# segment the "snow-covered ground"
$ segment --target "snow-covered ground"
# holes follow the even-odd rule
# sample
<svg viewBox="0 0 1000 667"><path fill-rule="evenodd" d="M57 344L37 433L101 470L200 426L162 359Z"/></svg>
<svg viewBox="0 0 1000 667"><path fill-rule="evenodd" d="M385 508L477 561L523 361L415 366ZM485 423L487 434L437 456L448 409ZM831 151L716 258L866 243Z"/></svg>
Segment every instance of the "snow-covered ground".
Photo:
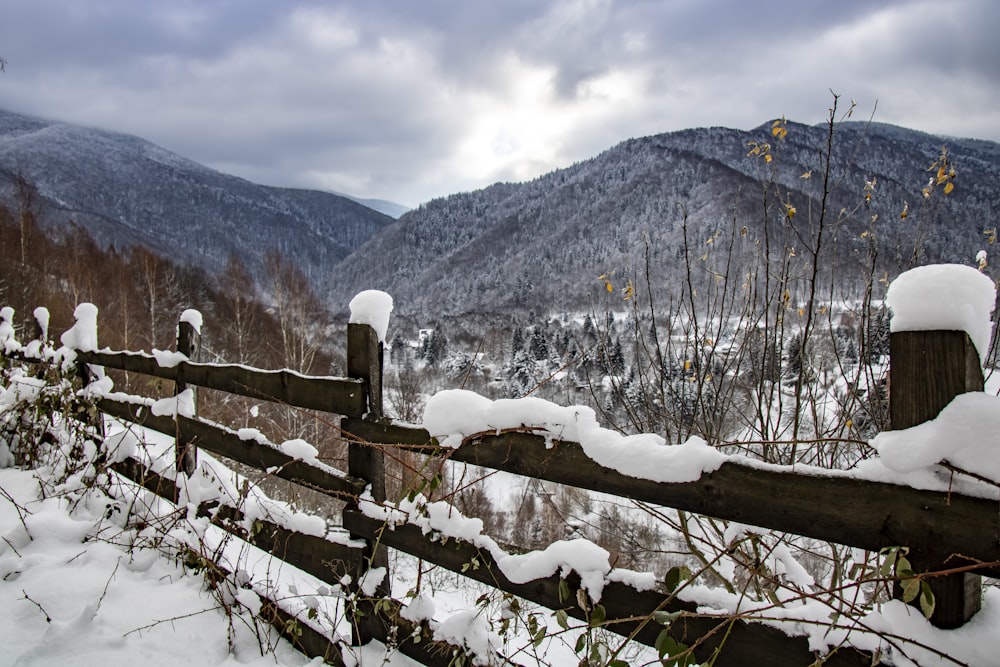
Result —
<svg viewBox="0 0 1000 667"><path fill-rule="evenodd" d="M113 542L126 538L121 529L106 519L107 508L88 499L71 506L65 497L40 497L40 481L33 471L8 468L0 469L0 607L1 665L74 665L78 666L143 665L147 667L185 665L303 665L310 662L288 644L271 636L264 636L265 654L253 626L240 616L230 617L205 587L203 577L164 557L159 550L140 546L127 550Z"/></svg>
<svg viewBox="0 0 1000 667"><path fill-rule="evenodd" d="M349 634L340 586L328 586L225 536L191 511L197 503L242 488L241 479L206 455L175 508L92 467L96 446L62 441L53 445L54 458L36 457L34 470L0 467L0 635L5 641L0 664L144 665L303 665L311 662L253 618L264 594L299 610L314 610L317 624L333 636ZM772 598L755 598L693 582L678 596L721 618L744 614L810 638L811 645L821 650L842 642L879 653L893 665L1000 665L994 644L1000 632L1000 592L987 590L982 610L964 627L949 631L933 628L918 609L893 600L838 621L811 576L782 541L766 559L779 584ZM652 433L625 437L599 426L592 409L560 406L538 399L491 401L467 391L439 392L429 401L423 425L446 445L460 446L464 435L529 425L550 437L576 440L597 463L635 477L673 483L693 479L739 457L727 457L698 438L673 446ZM1000 399L972 393L956 400L939 418L913 429L881 435L872 444L881 456L860 469L840 474L995 497L1000 478L1000 430L995 419ZM579 635L575 630L535 647L523 629L500 638L493 620L511 612L499 596L479 603L480 588L452 575L424 580L422 589L410 591L423 574L414 560L394 560L393 597L412 601L404 616L431 621L437 636L471 648L482 658L501 648L523 662L575 665L580 657L564 642ZM608 581L624 581L641 589L654 585L654 574L612 569L606 550L585 539L563 541L529 554L508 554L484 531L482 522L443 502L431 503L417 495L395 504L362 502L364 513L392 524L407 523L486 548L511 581L525 581L575 570L594 601ZM973 273L934 268L901 282L889 298L898 316L893 328L956 328L982 339L993 302L993 289ZM154 461L170 450L170 439L110 422L105 444ZM208 590L194 563L181 564L183 548L207 549L239 582ZM345 649L348 663L404 665L410 661L376 644L359 651ZM361 321L378 326L383 340L391 301L373 293L361 300ZM62 341L82 349L96 344L96 325L84 310L83 317ZM254 506L297 525L313 525L267 499L255 498ZM939 308L937 318L916 317L927 305L927 295L945 284L941 297L953 309ZM945 459L979 475L959 486L938 465ZM754 533L767 540L769 532L733 524L726 531L726 542ZM284 444L289 454L311 458L316 450L301 440ZM24 376L17 391L42 392L40 381ZM0 408L19 401L13 390L0 389ZM10 466L11 447L0 441L0 466ZM0 341L11 347L7 315L0 322ZM70 448L79 470L68 469ZM331 530L320 520L320 535ZM537 617L551 622L551 611Z"/></svg>

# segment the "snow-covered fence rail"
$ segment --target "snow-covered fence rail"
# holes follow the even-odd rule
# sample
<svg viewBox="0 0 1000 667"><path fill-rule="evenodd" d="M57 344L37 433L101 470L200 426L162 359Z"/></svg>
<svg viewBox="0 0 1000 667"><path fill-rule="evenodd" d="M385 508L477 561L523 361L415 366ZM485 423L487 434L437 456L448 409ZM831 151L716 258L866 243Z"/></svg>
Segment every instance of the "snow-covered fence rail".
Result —
<svg viewBox="0 0 1000 667"><path fill-rule="evenodd" d="M382 409L382 343L368 324L350 324L347 332L348 378L316 378L285 371L267 371L235 365L194 363L188 356L79 350L75 361L173 380L181 386L198 386L342 415L341 427L349 443L347 471L338 471L190 414L156 415L147 404L101 398L96 406L105 413L178 438L179 454L190 444L348 502L341 523L354 539L346 543L305 534L276 523L260 520L252 532L240 521L240 507L205 506L198 509L220 526L330 584L388 565L387 548L397 549L475 580L651 646L661 645L665 624L672 641L692 647L693 658L720 666L748 664L811 664L817 657L807 637L789 635L750 616L721 617L698 613L698 604L677 598L673 583L641 591L629 581L605 579L598 604L579 572L556 573L523 580L511 577L486 539L438 534L417 522L392 519L386 508L384 445L649 503L873 551L891 547L908 547L918 575L932 584L936 601L934 622L943 627L959 627L979 608L978 575L1000 576L1000 532L995 499L947 491L929 491L845 472L772 466L731 457L689 479L670 480L670 474L642 477L596 461L581 443L559 438L532 424L467 434L459 446L443 446L428 430L385 420ZM892 420L898 429L932 418L958 393L983 389L976 350L964 332L895 332L892 336ZM399 641L400 650L428 664L449 665L458 649L434 638L427 626L400 617L401 603L390 599L386 580L370 593L355 624L357 643L373 638L389 641L421 634L422 642ZM114 469L160 495L177 501L177 482L143 467L137 460L115 461ZM337 661L330 639L302 624L295 639L310 652ZM843 645L824 659L828 665L871 665L874 655ZM271 606L276 625L288 629L288 613ZM188 470L180 455L178 469Z"/></svg>
<svg viewBox="0 0 1000 667"><path fill-rule="evenodd" d="M364 383L362 379L306 376L290 370L263 370L238 364L195 363L177 358L157 357L149 353L124 351L80 351L76 359L79 363L96 365L128 372L139 373L176 382L180 378L187 384L258 399L282 403L303 408L359 417L365 413Z"/></svg>
<svg viewBox="0 0 1000 667"><path fill-rule="evenodd" d="M630 499L874 551L902 544L942 561L953 555L952 566L968 565L988 576L1000 576L1000 534L996 523L997 501L954 493L946 494L828 472L792 472L790 468L726 460L716 471L702 474L696 481L667 483L633 477L595 463L576 442L553 440L532 433L516 432L473 435L455 450L429 446L430 437L426 430L346 419L343 430L368 442L389 444L427 454L447 455L451 460L499 470Z"/></svg>

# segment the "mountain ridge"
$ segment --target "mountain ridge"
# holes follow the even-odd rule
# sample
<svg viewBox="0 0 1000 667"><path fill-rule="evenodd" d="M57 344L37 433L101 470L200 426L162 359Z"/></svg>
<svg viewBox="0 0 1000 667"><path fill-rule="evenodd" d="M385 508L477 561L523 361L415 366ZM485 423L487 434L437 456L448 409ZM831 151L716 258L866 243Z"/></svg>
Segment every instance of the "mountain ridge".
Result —
<svg viewBox="0 0 1000 667"><path fill-rule="evenodd" d="M685 252L701 249L721 229L746 227L752 237L809 224L809 210L818 211L822 194L821 156L828 139L828 128L786 122L786 138L781 142L771 135L771 121L749 131L726 128L689 129L626 140L594 157L519 184L499 183L480 190L433 200L402 216L397 224L374 236L340 264L349 291L363 286L386 289L422 317L521 307L525 309L587 309L607 301L599 275L616 275L620 283L645 270L645 248L649 246L653 287L682 279L678 265ZM931 165L949 139L887 125L852 122L835 125L833 170L828 203L835 219L836 265L857 266L877 235L882 269L904 267L914 253L908 235L921 236L925 247L917 261L972 261L999 204L1000 146L980 140L952 140L950 157L961 165L959 186L953 195L934 200L934 208L921 206L921 193ZM792 225L772 192L769 212L761 212L764 183L770 183L802 212ZM751 154L754 146L767 143L773 163ZM899 218L905 207L911 210L908 221ZM392 252L396 247L408 248L404 256ZM869 232L870 221L877 215L876 229Z"/></svg>
<svg viewBox="0 0 1000 667"><path fill-rule="evenodd" d="M677 282L692 265L704 272L720 238L744 239L738 263L722 272L735 280L743 263L760 260L750 242L766 237L788 244L787 253L802 252L823 203L829 211L831 253L826 271L854 272L872 252L878 253L879 271L896 271L914 262L951 261L971 263L1000 209L1000 145L985 140L942 137L887 124L853 121L835 124L832 140L827 126L777 121L787 133L782 140L772 134L773 120L748 131L722 127L692 128L625 140L590 158L520 183L501 183L432 200L394 219L333 193L260 185L218 172L130 135L57 123L0 111L0 177L0 192L9 202L18 169L34 182L53 224L81 223L104 245L143 244L175 257L220 271L231 253L243 258L258 276L263 256L274 248L294 260L335 311L361 289L384 289L396 298L398 314L424 319L467 313L503 315L513 310L577 310L622 305L608 301L603 274L619 286L638 275L649 276L654 292ZM923 200L929 166L942 158L943 145L950 165L959 166L955 193ZM830 185L824 202L821 173L827 142L833 143ZM793 220L785 205L799 212Z"/></svg>
<svg viewBox="0 0 1000 667"><path fill-rule="evenodd" d="M16 199L16 182L21 176L33 186L37 205L45 210L40 220L57 226L73 222L87 229L101 246L145 245L178 261L221 271L231 254L242 259L256 276L260 274L263 257L273 249L298 260L317 286L324 284L319 267L334 265L369 237L393 222L392 218L345 197L326 192L261 185L217 171L134 136L0 111L0 195L9 202Z"/></svg>

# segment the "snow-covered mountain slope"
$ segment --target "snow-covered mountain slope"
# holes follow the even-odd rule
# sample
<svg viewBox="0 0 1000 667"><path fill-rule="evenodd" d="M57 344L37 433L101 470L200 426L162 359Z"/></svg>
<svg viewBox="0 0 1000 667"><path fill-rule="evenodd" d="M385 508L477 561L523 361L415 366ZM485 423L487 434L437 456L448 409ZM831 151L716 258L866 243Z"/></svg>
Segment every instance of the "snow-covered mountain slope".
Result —
<svg viewBox="0 0 1000 667"><path fill-rule="evenodd" d="M358 203L330 193L267 187L217 172L134 137L46 121L0 111L0 197L14 202L18 172L35 185L43 223L81 223L104 245L142 244L181 260L219 270L231 253L243 257L256 273L267 250L277 249L293 260L334 308L343 308L360 289L384 289L398 299L399 314L421 317L475 312L487 317L513 309L588 309L607 300L603 274L618 288L647 271L654 290L664 291L685 278L685 257L696 264L733 238L740 246L737 261L712 269L714 275L734 281L770 247L769 261L784 253L800 258L809 253L824 209L822 269L842 282L861 282L868 257L877 256L877 276L891 276L912 265L943 261L969 264L995 238L1000 198L1000 145L987 141L939 137L880 123L847 122L836 125L825 209L823 197L827 127L786 123L787 137L774 136L772 122L748 131L720 128L693 129L628 140L591 159L523 183L504 183L427 202L395 220ZM944 146L956 175L949 195L936 183L928 200L922 195Z"/></svg>
<svg viewBox="0 0 1000 667"><path fill-rule="evenodd" d="M667 289L683 279L685 247L695 265L730 237L743 242L743 258L759 257L767 229L772 244L787 245L787 252L803 257L820 216L827 128L787 123L788 136L778 141L769 122L751 131L716 128L694 129L625 141L594 158L521 184L499 183L485 189L434 200L409 213L349 256L338 268L346 278L345 294L364 288L386 289L414 315L500 312L510 308L536 309L590 308L602 298L605 273L620 287L630 275L645 275L647 246L653 287ZM872 250L878 255L879 270L894 275L911 262L972 262L978 250L988 244L1000 202L1000 145L983 141L946 139L888 125L848 122L836 126L827 205L824 268L837 272L844 280L862 280L859 269ZM937 187L928 201L921 193L932 173L927 172L945 145L958 174L953 192L945 197ZM724 269L728 280L746 273L737 262ZM787 216L785 202L797 209L794 219ZM766 141L768 151L747 155ZM766 197L763 186L773 183Z"/></svg>
<svg viewBox="0 0 1000 667"><path fill-rule="evenodd" d="M0 111L0 198L17 206L16 180L21 176L36 189L33 202L41 222L50 226L74 222L88 229L101 245L118 247L141 244L184 263L189 262L211 269L221 269L231 254L244 259L255 273L267 251L277 249L297 262L318 286L330 267L394 220L385 215L342 196L324 192L262 186L211 169L133 136L53 122Z"/></svg>

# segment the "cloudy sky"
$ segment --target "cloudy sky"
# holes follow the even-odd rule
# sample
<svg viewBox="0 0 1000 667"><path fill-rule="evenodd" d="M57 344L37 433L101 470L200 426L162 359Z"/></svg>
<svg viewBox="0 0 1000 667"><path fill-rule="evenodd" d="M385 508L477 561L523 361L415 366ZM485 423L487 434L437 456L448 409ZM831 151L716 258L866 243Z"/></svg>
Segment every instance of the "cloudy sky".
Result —
<svg viewBox="0 0 1000 667"><path fill-rule="evenodd" d="M833 91L858 102L858 116L879 120L940 134L1000 140L1000 3L995 0L461 0L361 0L346 2L255 0L0 0L0 55L7 63L0 77L0 108L135 134L215 168L266 184L321 188L412 204L502 180L523 180L592 156L626 138L712 124L748 129L779 115L811 124L825 120Z"/></svg>

